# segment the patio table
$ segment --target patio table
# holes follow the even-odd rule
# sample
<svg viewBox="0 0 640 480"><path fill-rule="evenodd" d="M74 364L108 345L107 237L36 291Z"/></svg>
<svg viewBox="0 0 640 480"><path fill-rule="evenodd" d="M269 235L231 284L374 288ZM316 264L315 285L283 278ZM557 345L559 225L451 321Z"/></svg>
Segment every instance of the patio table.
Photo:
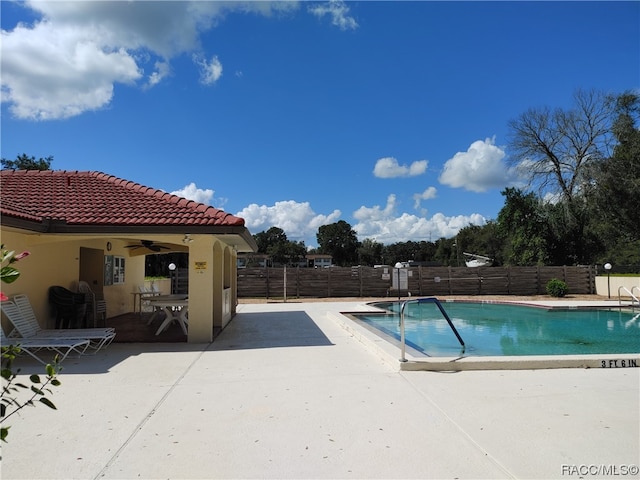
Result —
<svg viewBox="0 0 640 480"><path fill-rule="evenodd" d="M158 335L164 331L173 321L177 321L180 325L185 335L187 334L187 330L188 320L187 316L188 312L188 300L186 296L182 295L161 295L149 300L149 304L154 307L158 307L163 308L166 314L166 317L154 335Z"/></svg>

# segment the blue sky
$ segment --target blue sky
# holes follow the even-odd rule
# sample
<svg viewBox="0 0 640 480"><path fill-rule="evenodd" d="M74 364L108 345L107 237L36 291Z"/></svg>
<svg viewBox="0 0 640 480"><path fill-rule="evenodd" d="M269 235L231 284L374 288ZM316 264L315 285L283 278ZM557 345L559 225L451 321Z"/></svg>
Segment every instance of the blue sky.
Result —
<svg viewBox="0 0 640 480"><path fill-rule="evenodd" d="M463 226L494 220L503 204L502 189L522 185L522 179L508 165L508 122L532 107L569 107L575 89L597 89L612 93L640 88L640 2L185 2L2 2L2 157L12 159L23 153L37 157L54 156L53 169L96 170L207 203L244 218L253 234L278 225L291 239L315 246L318 226L344 219L364 238L389 243L452 237Z"/></svg>

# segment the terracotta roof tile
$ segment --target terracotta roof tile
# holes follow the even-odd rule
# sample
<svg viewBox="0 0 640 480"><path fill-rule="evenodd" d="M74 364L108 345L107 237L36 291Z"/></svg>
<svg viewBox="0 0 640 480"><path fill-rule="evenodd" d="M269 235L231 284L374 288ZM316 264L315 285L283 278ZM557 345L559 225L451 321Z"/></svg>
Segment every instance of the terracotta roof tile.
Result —
<svg viewBox="0 0 640 480"><path fill-rule="evenodd" d="M104 225L139 226L164 225L229 226L244 226L244 220L219 209L100 172L86 171L47 171L1 170L0 175L0 208L2 214L29 220L50 219L64 221L70 225Z"/></svg>

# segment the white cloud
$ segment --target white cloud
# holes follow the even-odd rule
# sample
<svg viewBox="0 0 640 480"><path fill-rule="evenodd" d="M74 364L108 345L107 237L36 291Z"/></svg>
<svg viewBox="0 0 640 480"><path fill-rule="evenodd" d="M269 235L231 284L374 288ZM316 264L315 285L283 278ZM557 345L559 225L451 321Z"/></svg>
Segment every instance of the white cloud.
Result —
<svg viewBox="0 0 640 480"><path fill-rule="evenodd" d="M461 215L449 217L441 213L436 213L430 218L422 217L405 213L398 214L396 196L392 194L387 197L387 203L383 208L379 206L369 207L362 206L352 215L359 222L352 227L358 234L359 241L368 238L384 244L390 244L398 242L415 241L434 241L442 237L450 238L456 235L459 230L469 225L484 225L487 221L481 214Z"/></svg>
<svg viewBox="0 0 640 480"><path fill-rule="evenodd" d="M171 72L169 60L179 54L200 50L200 34L213 26L229 12L256 13L267 16L275 12L298 8L297 2L156 2L138 1L128 2L78 1L68 2L46 1L30 1L19 4L41 17L31 25L21 24L9 31L1 30L1 80L2 102L7 102L13 115L22 119L43 120L67 118L108 106L112 100L115 83L134 84L146 79L143 87L154 87ZM211 61L204 63L203 83L212 83L219 78L223 69L214 56Z"/></svg>
<svg viewBox="0 0 640 480"><path fill-rule="evenodd" d="M340 218L341 213L338 209L327 215L317 214L312 210L309 202L298 202L290 200L277 202L272 206L250 204L235 215L245 219L245 224L253 234L267 230L274 226L282 229L290 241L305 241L306 246L310 246L312 241L315 245L315 236L320 226L335 223Z"/></svg>
<svg viewBox="0 0 640 480"><path fill-rule="evenodd" d="M167 76L171 73L171 68L169 62L157 61L155 64L155 71L151 73L149 77L148 84L149 87L152 87L159 83Z"/></svg>
<svg viewBox="0 0 640 480"><path fill-rule="evenodd" d="M54 28L49 24L43 23L32 29L19 26L10 33L2 31L2 101L11 103L11 111L16 117L43 120L72 117L85 111L102 108L112 100L114 83L132 83L141 78L142 74L134 59L123 49L106 50L100 47L91 36L70 28Z"/></svg>
<svg viewBox="0 0 640 480"><path fill-rule="evenodd" d="M429 162L426 160L415 161L410 165L399 165L397 159L390 157L385 157L377 160L376 164L373 171L374 175L379 178L384 178L407 177L422 175L426 170Z"/></svg>
<svg viewBox="0 0 640 480"><path fill-rule="evenodd" d="M207 61L199 55L195 54L192 57L193 61L200 67L200 83L207 85L213 85L222 75L223 68L221 63L216 56L213 56L210 61Z"/></svg>
<svg viewBox="0 0 640 480"><path fill-rule="evenodd" d="M322 4L313 6L308 8L309 12L320 18L324 17L326 15L331 16L332 24L343 30L358 29L358 24L354 18L349 15L350 10L343 0L330 0Z"/></svg>
<svg viewBox="0 0 640 480"><path fill-rule="evenodd" d="M444 164L439 180L442 184L457 188L461 187L467 190L477 192L483 192L491 188L502 188L514 183L518 180L515 169L509 169L504 162L505 151L495 145L495 140L487 138L486 140L473 142L466 152L458 152Z"/></svg>
<svg viewBox="0 0 640 480"><path fill-rule="evenodd" d="M417 193L413 195L414 203L414 208L417 210L421 209L421 200L428 200L433 199L437 197L437 190L434 186L429 187L421 193Z"/></svg>
<svg viewBox="0 0 640 480"><path fill-rule="evenodd" d="M214 190L208 189L201 189L197 187L193 182L188 185L183 188L183 189L170 192L171 194L183 197L203 204L212 205L212 201L214 197Z"/></svg>

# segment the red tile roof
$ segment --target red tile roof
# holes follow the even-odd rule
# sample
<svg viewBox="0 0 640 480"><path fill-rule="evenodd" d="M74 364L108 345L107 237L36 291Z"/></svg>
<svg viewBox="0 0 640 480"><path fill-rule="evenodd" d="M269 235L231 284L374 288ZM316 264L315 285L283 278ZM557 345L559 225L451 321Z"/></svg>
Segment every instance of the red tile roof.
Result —
<svg viewBox="0 0 640 480"><path fill-rule="evenodd" d="M28 221L40 222L50 220L63 222L69 225L114 226L189 226L244 227L244 219L210 206L99 172L15 170L1 170L0 175L0 211L1 215Z"/></svg>

